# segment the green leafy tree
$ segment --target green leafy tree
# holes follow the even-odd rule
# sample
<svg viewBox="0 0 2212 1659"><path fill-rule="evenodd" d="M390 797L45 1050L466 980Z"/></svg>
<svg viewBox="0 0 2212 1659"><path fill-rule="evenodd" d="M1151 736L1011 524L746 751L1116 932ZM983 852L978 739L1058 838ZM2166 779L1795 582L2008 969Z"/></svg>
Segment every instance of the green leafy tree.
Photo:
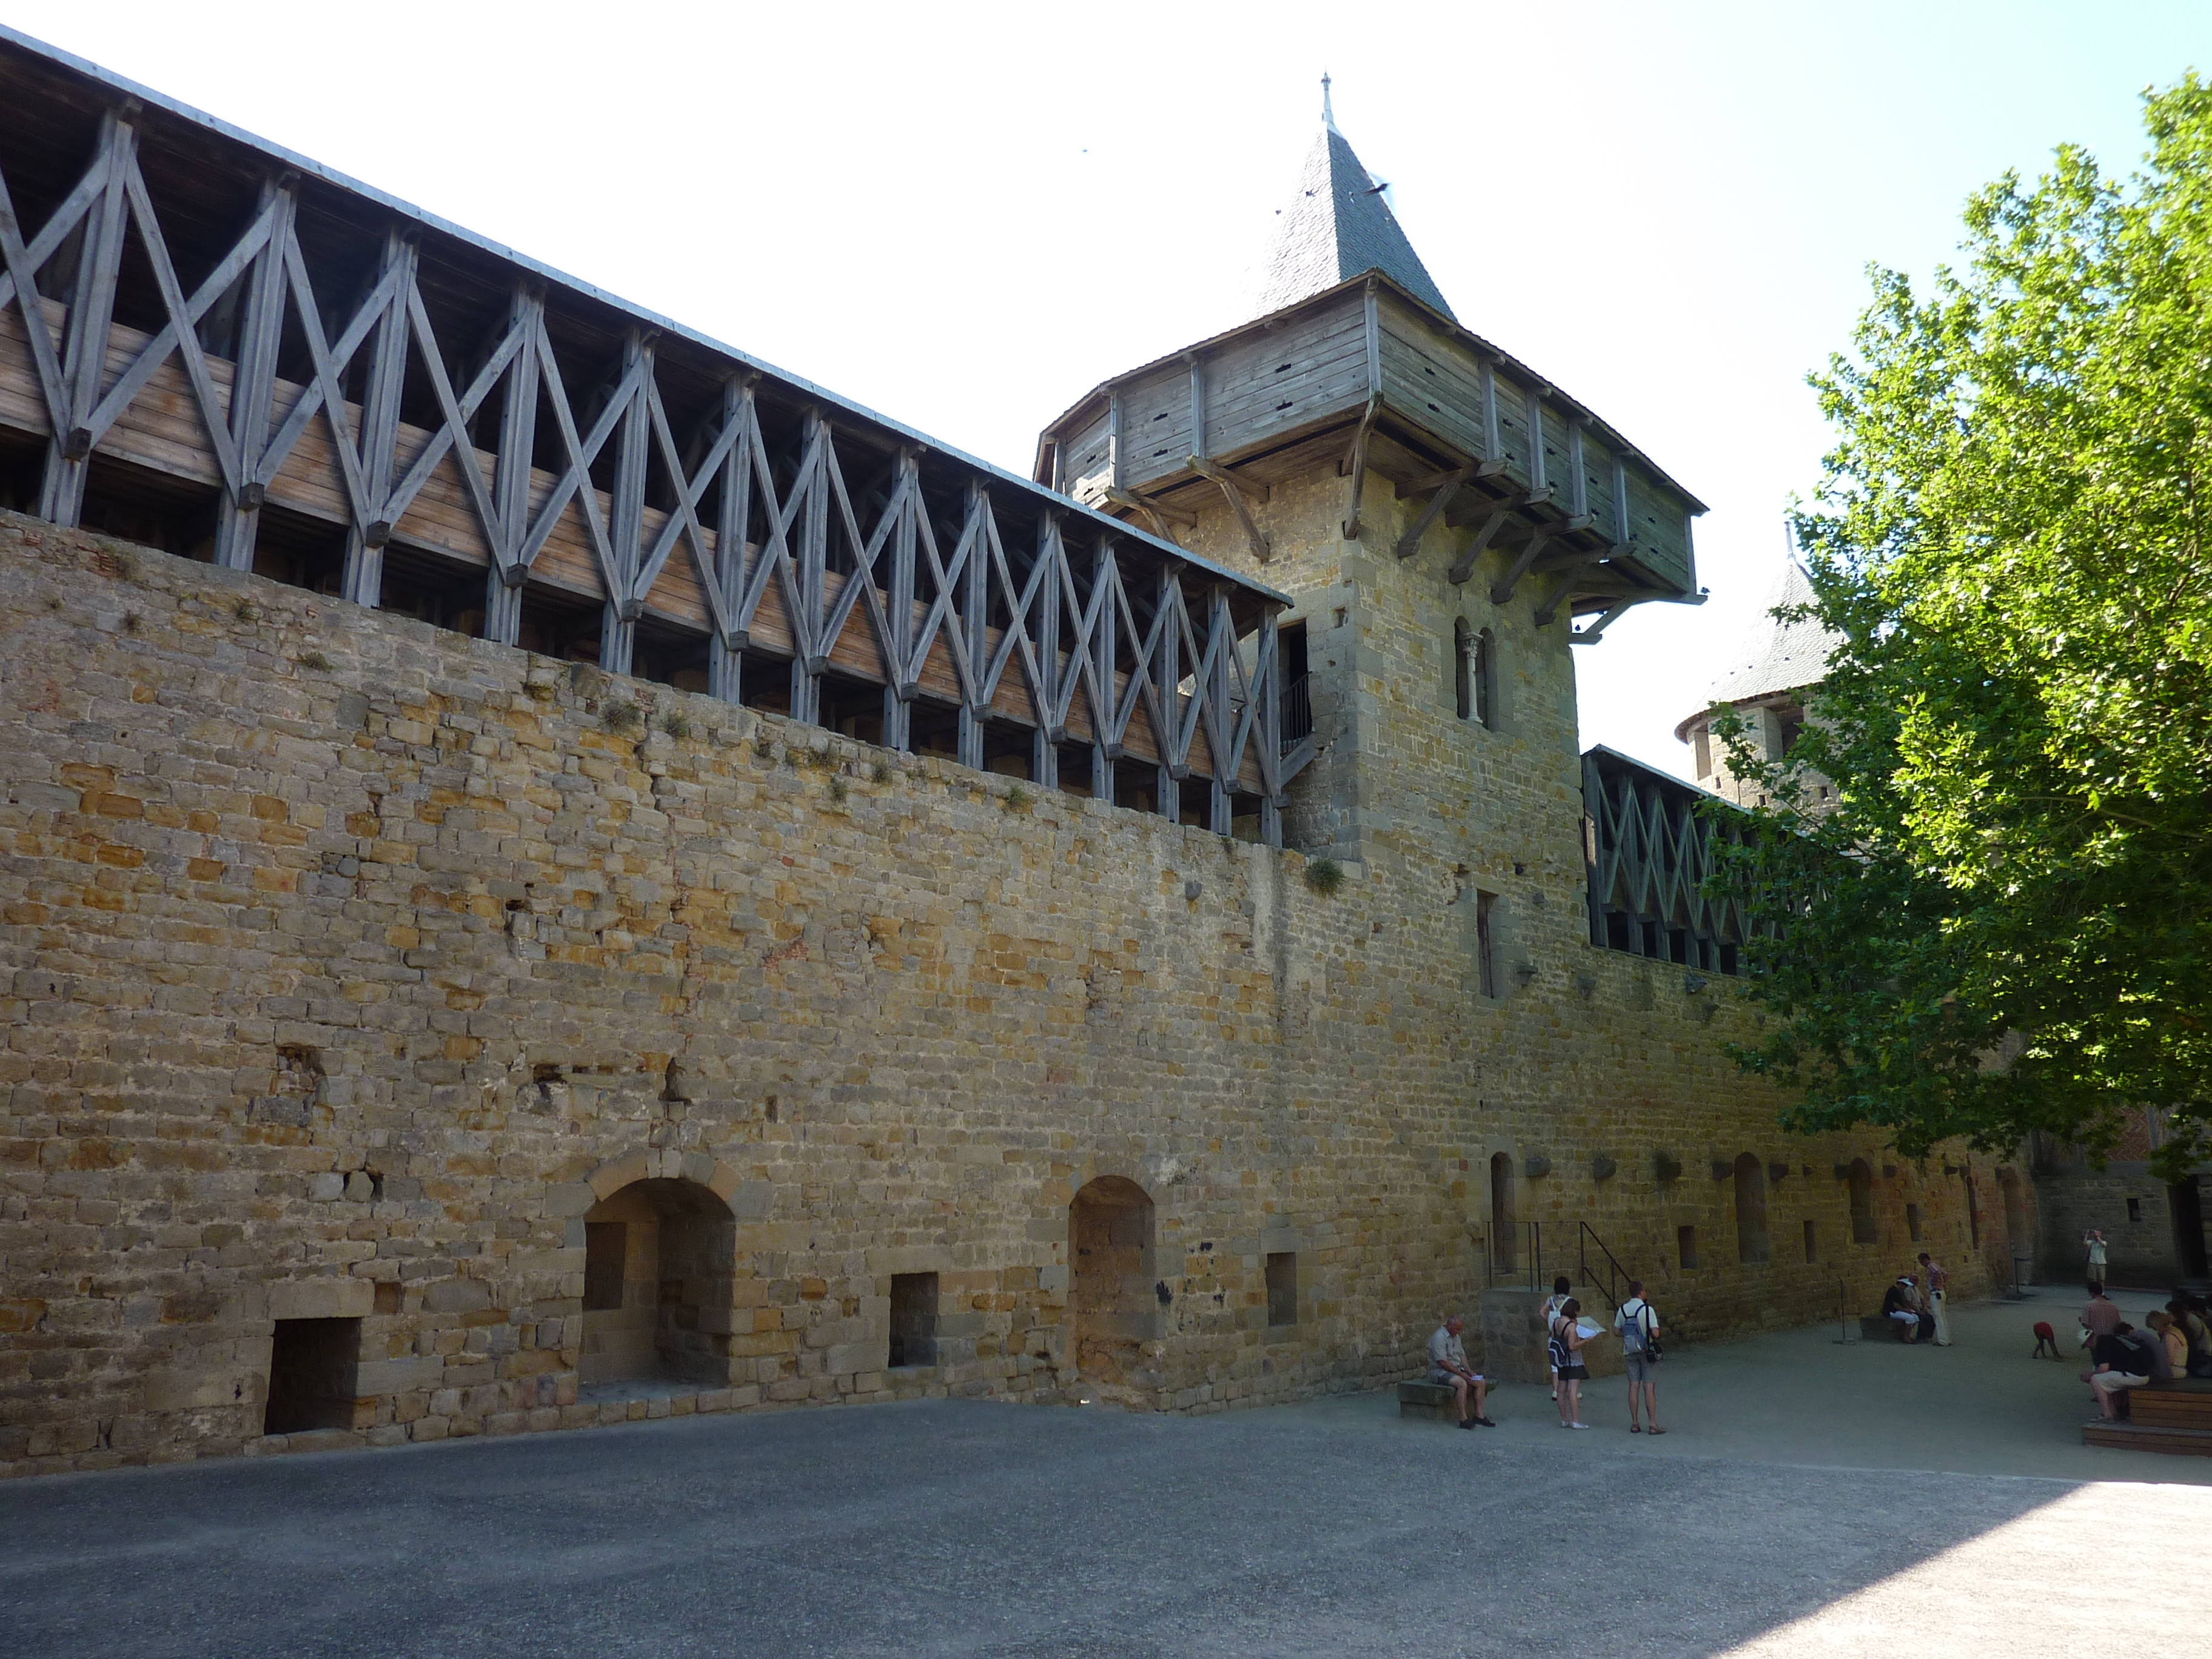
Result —
<svg viewBox="0 0 2212 1659"><path fill-rule="evenodd" d="M1885 1127L1908 1155L1956 1133L1998 1149L2044 1128L2098 1152L2113 1145L2124 1111L2150 1103L2174 1114L2161 1164L2176 1175L2212 1146L2212 963L2206 949L2212 879L2212 89L2194 77L2145 100L2151 148L2141 173L2117 181L2072 148L2032 188L2009 174L1971 199L1959 266L1940 270L1924 295L1899 273L1878 269L1851 353L1813 380L1838 438L1813 506L1796 516L1821 618L1842 637L1800 742L1778 764L1755 758L1735 727L1733 763L1776 796L1721 876L1749 887L1765 937L1749 950L1753 992L1770 1010L1762 1042L1737 1049L1739 1063L1799 1087L1798 1127ZM1838 786L1832 811L1808 811L1813 773Z"/></svg>

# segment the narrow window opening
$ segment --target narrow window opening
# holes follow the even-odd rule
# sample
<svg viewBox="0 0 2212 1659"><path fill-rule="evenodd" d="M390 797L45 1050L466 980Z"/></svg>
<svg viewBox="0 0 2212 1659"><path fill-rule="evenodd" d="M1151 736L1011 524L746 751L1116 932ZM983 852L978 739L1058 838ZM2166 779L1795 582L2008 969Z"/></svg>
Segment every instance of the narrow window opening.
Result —
<svg viewBox="0 0 2212 1659"><path fill-rule="evenodd" d="M1474 644L1473 686L1474 720L1484 728L1495 730L1497 726L1496 642L1492 631L1485 628L1475 637Z"/></svg>
<svg viewBox="0 0 2212 1659"><path fill-rule="evenodd" d="M1678 1255L1680 1267L1686 1270L1695 1270L1699 1267L1696 1227L1692 1225L1683 1225L1677 1228Z"/></svg>
<svg viewBox="0 0 2212 1659"><path fill-rule="evenodd" d="M1916 1203L1909 1203L1905 1206L1910 1240L1916 1243L1923 1241L1923 1217L1921 1206Z"/></svg>
<svg viewBox="0 0 2212 1659"><path fill-rule="evenodd" d="M1817 1231L1817 1224L1814 1219L1808 1218L1802 1223L1804 1261L1808 1264L1819 1261Z"/></svg>
<svg viewBox="0 0 2212 1659"><path fill-rule="evenodd" d="M937 1362L936 1339L939 1276L934 1273L896 1274L891 1277L889 1364L893 1367L934 1365Z"/></svg>
<svg viewBox="0 0 2212 1659"><path fill-rule="evenodd" d="M1702 781L1712 775L1711 737L1707 732L1700 729L1692 739L1696 776Z"/></svg>
<svg viewBox="0 0 2212 1659"><path fill-rule="evenodd" d="M1312 734L1313 726L1309 674L1310 665L1306 623L1301 621L1281 628L1277 637L1278 665L1279 742L1285 755Z"/></svg>
<svg viewBox="0 0 2212 1659"><path fill-rule="evenodd" d="M1267 1305L1267 1322L1270 1328L1289 1327L1297 1323L1297 1259L1295 1252L1268 1252L1265 1265Z"/></svg>
<svg viewBox="0 0 2212 1659"><path fill-rule="evenodd" d="M1878 1242L1878 1232L1873 1205L1871 1167L1863 1158L1853 1160L1847 1173L1850 1219L1854 1243L1872 1244Z"/></svg>
<svg viewBox="0 0 2212 1659"><path fill-rule="evenodd" d="M2127 1217L2130 1223L2139 1223L2142 1219L2142 1200L2138 1197L2130 1197L2126 1200Z"/></svg>
<svg viewBox="0 0 2212 1659"><path fill-rule="evenodd" d="M1980 1232L1978 1194L1974 1180L1969 1176L1966 1183L1966 1205L1971 1247L1978 1252L1980 1248Z"/></svg>
<svg viewBox="0 0 2212 1659"><path fill-rule="evenodd" d="M586 1263L583 1310L588 1312L621 1309L628 1242L626 1224L617 1222L586 1222Z"/></svg>
<svg viewBox="0 0 2212 1659"><path fill-rule="evenodd" d="M1478 891L1476 895L1476 933L1477 966L1480 995L1493 1000L1498 995L1494 947L1494 909L1496 895Z"/></svg>
<svg viewBox="0 0 2212 1659"><path fill-rule="evenodd" d="M1455 619L1454 625L1454 690L1455 711L1458 720L1468 720L1473 716L1474 706L1474 644L1472 626L1465 617Z"/></svg>
<svg viewBox="0 0 2212 1659"><path fill-rule="evenodd" d="M352 1429L362 1321L358 1318L276 1320L272 1346L263 1432L274 1435L328 1428Z"/></svg>

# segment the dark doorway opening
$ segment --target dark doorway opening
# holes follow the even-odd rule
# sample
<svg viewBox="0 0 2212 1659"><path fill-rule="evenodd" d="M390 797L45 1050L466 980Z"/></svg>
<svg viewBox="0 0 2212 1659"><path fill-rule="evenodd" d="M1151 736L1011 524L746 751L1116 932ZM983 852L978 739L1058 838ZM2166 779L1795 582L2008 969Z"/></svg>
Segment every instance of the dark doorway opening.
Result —
<svg viewBox="0 0 2212 1659"><path fill-rule="evenodd" d="M1514 1182L1512 1161L1508 1153L1495 1153L1491 1160L1492 1260L1498 1270L1510 1273L1517 1270L1517 1229L1514 1205Z"/></svg>
<svg viewBox="0 0 2212 1659"><path fill-rule="evenodd" d="M2192 1176L2170 1188L2169 1202L2179 1277L2185 1279L2203 1279L2208 1276L2208 1254L2200 1178Z"/></svg>
<svg viewBox="0 0 2212 1659"><path fill-rule="evenodd" d="M592 1206L586 1214L586 1292L579 1380L586 1385L637 1379L724 1384L729 1381L735 1244L735 1220L723 1200L701 1183L678 1179L651 1179L632 1182Z"/></svg>
<svg viewBox="0 0 2212 1659"><path fill-rule="evenodd" d="M285 1319L275 1322L264 1428L264 1434L285 1434L325 1428L352 1429L362 1321L358 1318Z"/></svg>
<svg viewBox="0 0 2212 1659"><path fill-rule="evenodd" d="M1295 1252L1272 1252L1266 1255L1265 1269L1268 1326L1272 1328L1289 1327L1297 1323L1297 1257Z"/></svg>
<svg viewBox="0 0 2212 1659"><path fill-rule="evenodd" d="M931 1366L937 1363L936 1333L939 1302L939 1276L935 1272L897 1274L891 1276L888 1364L892 1367Z"/></svg>

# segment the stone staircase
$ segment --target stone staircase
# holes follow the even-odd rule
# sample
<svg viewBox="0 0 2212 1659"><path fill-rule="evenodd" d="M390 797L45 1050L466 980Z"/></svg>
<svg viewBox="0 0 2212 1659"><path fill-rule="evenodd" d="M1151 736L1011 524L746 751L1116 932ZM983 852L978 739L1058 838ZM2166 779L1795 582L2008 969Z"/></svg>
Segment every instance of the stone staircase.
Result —
<svg viewBox="0 0 2212 1659"><path fill-rule="evenodd" d="M2124 1392L2129 1414L2125 1420L2087 1424L2081 1431L2082 1443L2175 1455L2212 1456L2212 1379L2177 1379Z"/></svg>

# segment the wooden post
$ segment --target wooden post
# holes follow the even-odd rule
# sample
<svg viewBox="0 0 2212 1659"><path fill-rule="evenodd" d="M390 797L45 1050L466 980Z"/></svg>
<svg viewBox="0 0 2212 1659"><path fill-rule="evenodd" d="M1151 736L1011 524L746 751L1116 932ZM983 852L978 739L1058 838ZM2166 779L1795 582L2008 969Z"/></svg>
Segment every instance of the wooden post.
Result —
<svg viewBox="0 0 2212 1659"><path fill-rule="evenodd" d="M1118 585L1110 535L1099 532L1092 560L1092 592L1097 609L1091 646L1100 700L1094 700L1090 709L1092 726L1092 796L1109 805L1114 804L1118 743L1109 744L1116 694L1118 620L1115 588Z"/></svg>
<svg viewBox="0 0 2212 1659"><path fill-rule="evenodd" d="M817 409L810 409L805 417L803 456L800 471L792 487L803 494L794 522L799 538L795 558L798 614L792 618L793 652L790 672L790 717L811 724L819 724L821 677L817 654L819 632L825 619L823 600L825 584L830 488L825 452L831 440L829 425Z"/></svg>
<svg viewBox="0 0 2212 1659"><path fill-rule="evenodd" d="M82 221L72 300L68 313L61 364L67 420L55 428L48 444L37 515L64 528L80 522L93 438L89 421L100 398L125 228L128 174L135 164L135 102L102 116L96 164L106 170L100 197ZM42 327L44 319L33 315L35 302L24 296L26 327Z"/></svg>
<svg viewBox="0 0 2212 1659"><path fill-rule="evenodd" d="M958 721L957 760L961 764L981 770L984 764L984 708L978 706L986 661L986 611L988 587L989 495L980 481L971 480L969 486L969 529L963 538L969 546L960 579L959 627L977 683L972 692L964 687Z"/></svg>
<svg viewBox="0 0 2212 1659"><path fill-rule="evenodd" d="M1032 645L1037 659L1038 684L1031 689L1036 702L1031 770L1032 781L1042 787L1059 787L1058 731L1054 717L1060 684L1060 643L1062 603L1060 574L1064 557L1057 515L1048 509L1040 512L1036 556L1040 568L1034 574L1033 588L1037 596L1032 613Z"/></svg>
<svg viewBox="0 0 2212 1659"><path fill-rule="evenodd" d="M641 557L642 523L650 428L649 390L653 371L652 343L635 329L625 338L617 383L628 398L621 414L609 528L612 556L609 592L603 611L599 666L608 673L632 673L636 620L642 610L642 598L633 592Z"/></svg>
<svg viewBox="0 0 2212 1659"><path fill-rule="evenodd" d="M890 642L884 696L884 745L904 752L911 751L911 688L918 680L921 665L912 660L915 647L915 562L917 555L917 520L921 506L918 453L905 446L896 452L892 505L898 515L890 537L891 568L887 620Z"/></svg>
<svg viewBox="0 0 2212 1659"><path fill-rule="evenodd" d="M747 581L752 485L752 388L747 379L733 375L724 383L722 418L726 428L738 428L736 441L728 444L720 468L714 579L732 617L738 616ZM708 694L733 704L741 701L744 650L732 634L717 626L708 645Z"/></svg>
<svg viewBox="0 0 2212 1659"><path fill-rule="evenodd" d="M1255 674L1250 693L1255 701L1255 739L1261 746L1261 789L1259 830L1263 843L1279 848L1282 844L1282 798L1277 780L1281 755L1281 706L1285 683L1280 651L1279 606L1271 604L1264 608L1256 658Z"/></svg>
<svg viewBox="0 0 2212 1659"><path fill-rule="evenodd" d="M540 390L539 341L543 330L543 299L532 287L520 284L509 300L509 330L522 336L522 343L507 369L502 397L494 491L499 542L486 583L485 638L503 644L520 643L523 587L530 567L520 556L529 526L532 462Z"/></svg>
<svg viewBox="0 0 2212 1659"><path fill-rule="evenodd" d="M289 177L264 184L260 207L269 222L268 239L256 257L244 281L245 298L231 392L229 428L239 460L240 487L235 491L226 489L218 501L214 562L228 569L252 570L263 489L258 479L269 446L275 374L285 311L285 261L296 208Z"/></svg>
<svg viewBox="0 0 2212 1659"><path fill-rule="evenodd" d="M1172 761L1179 719L1180 635L1173 614L1179 594L1174 566L1162 566L1156 584L1157 645L1152 675L1164 728L1153 733L1158 757L1156 775L1156 808L1171 822L1181 823L1180 779Z"/></svg>
<svg viewBox="0 0 2212 1659"><path fill-rule="evenodd" d="M1231 695L1231 659L1237 647L1227 587L1217 583L1209 590L1209 649L1213 662L1205 684L1194 687L1206 702L1205 723L1209 750L1210 801L1210 828L1218 836L1232 834L1231 777L1225 775L1233 735Z"/></svg>
<svg viewBox="0 0 2212 1659"><path fill-rule="evenodd" d="M409 234L388 231L382 258L383 271L398 275L375 327L362 410L360 445L363 503L348 527L342 592L348 600L374 609L380 603L383 552L392 530L388 507L409 343L408 302L414 280L416 246ZM325 410L336 424L339 410Z"/></svg>

